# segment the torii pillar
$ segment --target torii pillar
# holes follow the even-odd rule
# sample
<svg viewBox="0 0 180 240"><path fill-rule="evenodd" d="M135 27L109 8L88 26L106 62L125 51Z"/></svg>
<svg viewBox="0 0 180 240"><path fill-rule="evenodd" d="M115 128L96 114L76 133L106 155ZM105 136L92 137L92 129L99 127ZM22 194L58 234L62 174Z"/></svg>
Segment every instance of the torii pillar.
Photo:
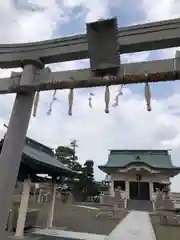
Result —
<svg viewBox="0 0 180 240"><path fill-rule="evenodd" d="M8 216L8 211L11 205L12 197L17 177L22 155L24 144L29 123L33 104L34 96L35 92L29 92L27 93L17 93L16 97L11 115L9 122L7 131L1 153L0 158L0 239L5 240L7 236L5 232ZM22 72L20 84L30 84L34 82L36 71L44 67L41 61L35 60L27 60L22 62L23 66L23 72Z"/></svg>
<svg viewBox="0 0 180 240"><path fill-rule="evenodd" d="M57 186L56 182L53 181L52 183L51 190L51 199L49 203L48 214L47 224L47 228L51 228L53 227L54 211L56 198L56 194Z"/></svg>
<svg viewBox="0 0 180 240"><path fill-rule="evenodd" d="M24 179L23 184L23 190L22 192L20 205L19 210L17 222L17 224L15 236L18 237L23 237L24 235L24 230L26 218L27 213L28 209L29 198L30 194L31 182L30 178L26 178L28 179Z"/></svg>

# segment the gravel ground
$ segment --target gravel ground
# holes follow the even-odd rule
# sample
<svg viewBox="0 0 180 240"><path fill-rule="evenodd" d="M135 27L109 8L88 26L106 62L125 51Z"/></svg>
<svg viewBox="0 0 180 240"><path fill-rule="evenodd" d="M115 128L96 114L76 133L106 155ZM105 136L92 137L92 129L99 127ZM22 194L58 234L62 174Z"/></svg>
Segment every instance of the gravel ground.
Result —
<svg viewBox="0 0 180 240"><path fill-rule="evenodd" d="M97 213L99 213L99 209L90 209L77 206L80 205L84 205L89 207L91 206L95 208L99 208L99 204L77 203L74 205L70 205L64 204L57 200L56 202L54 214L53 228L57 228L57 229L70 231L79 232L98 234L109 235L111 232L117 225L126 215L127 213L123 211L120 214L116 219L106 215L103 215L97 218L96 217ZM46 228L47 219L48 213L48 203L44 204L39 204L31 202L29 205L30 208L39 208L40 210L39 216L37 222L37 228ZM25 240L73 240L75 239L56 237L35 235L28 231ZM12 240L12 237L8 238Z"/></svg>
<svg viewBox="0 0 180 240"><path fill-rule="evenodd" d="M101 216L98 218L96 218L96 214L100 211L93 209L89 209L81 207L79 207L75 205L69 205L63 204L59 202L57 202L56 201L54 218L53 227L59 227L65 230L80 232L92 233L108 235L124 217L127 214L123 211L118 218L119 219L114 219L110 217L105 215ZM48 204L45 204L41 210L38 220L37 225L39 227L44 228L46 227Z"/></svg>
<svg viewBox="0 0 180 240"><path fill-rule="evenodd" d="M155 232L156 238L158 240L179 240L180 238L180 226L161 225L160 223L159 216L155 215L150 215L153 227Z"/></svg>

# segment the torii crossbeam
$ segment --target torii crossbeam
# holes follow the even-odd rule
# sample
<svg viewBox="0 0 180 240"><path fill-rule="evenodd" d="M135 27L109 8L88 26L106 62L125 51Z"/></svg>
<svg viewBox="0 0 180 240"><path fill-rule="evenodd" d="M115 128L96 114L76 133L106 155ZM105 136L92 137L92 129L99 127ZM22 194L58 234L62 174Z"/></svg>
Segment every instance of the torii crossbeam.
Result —
<svg viewBox="0 0 180 240"><path fill-rule="evenodd" d="M8 217L8 213L20 163L22 152L31 114L35 92L45 90L83 88L97 86L105 86L121 84L141 83L176 80L180 79L180 55L178 51L174 59L160 60L140 63L124 64L118 63L118 54L176 47L180 45L180 19L145 24L115 29L115 20L112 19L108 22L97 23L87 26L87 35L79 35L58 39L40 42L23 44L6 44L0 45L0 68L6 68L23 67L22 73L12 73L10 78L0 79L0 94L17 93L10 119L0 158L0 239L5 239L5 227ZM74 60L90 58L91 64L91 69L86 69L69 71L57 72L52 73L48 67L44 68L45 64ZM104 50L99 52L95 49L96 45L95 43ZM107 48L104 47L102 37L104 41L108 40ZM108 31L112 33L103 38L103 35ZM104 25L106 30L100 34L99 27L102 31ZM108 71L108 77L102 77L102 71L105 76ZM109 78L109 72L112 72L113 78ZM102 59L102 55L106 58L107 54L107 59Z"/></svg>

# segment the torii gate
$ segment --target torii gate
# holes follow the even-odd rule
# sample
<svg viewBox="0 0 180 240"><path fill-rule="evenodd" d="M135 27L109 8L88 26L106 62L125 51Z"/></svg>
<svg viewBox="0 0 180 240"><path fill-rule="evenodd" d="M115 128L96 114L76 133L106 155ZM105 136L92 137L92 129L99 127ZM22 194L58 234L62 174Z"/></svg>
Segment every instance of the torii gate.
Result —
<svg viewBox="0 0 180 240"><path fill-rule="evenodd" d="M150 96L148 82L168 81L180 79L180 55L178 51L175 58L171 59L129 64L120 64L120 58L119 53L131 53L135 52L176 47L180 45L180 19L151 23L116 29L116 19L103 20L93 23L87 24L87 35L79 35L52 40L25 44L6 44L0 45L0 68L8 68L23 67L22 73L12 73L10 78L0 79L0 94L17 93L15 101L11 115L7 132L0 158L0 239L5 239L5 227L8 216L8 209L10 205L19 167L25 139L31 114L35 92L46 90L59 89L70 89L69 102L69 114L72 114L73 89L97 86L106 86L105 97L105 112L109 113L109 85L127 84L136 83L146 83L146 97L148 110L151 110L150 105ZM79 70L58 72L52 73L49 68L44 68L45 64L75 60L90 58L91 68Z"/></svg>

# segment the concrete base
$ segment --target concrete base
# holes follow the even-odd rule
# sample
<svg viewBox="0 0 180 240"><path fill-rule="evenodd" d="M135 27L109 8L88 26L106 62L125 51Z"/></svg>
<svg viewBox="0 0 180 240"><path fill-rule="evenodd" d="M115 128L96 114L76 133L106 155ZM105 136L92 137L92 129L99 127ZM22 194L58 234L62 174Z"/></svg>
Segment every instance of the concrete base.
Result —
<svg viewBox="0 0 180 240"><path fill-rule="evenodd" d="M24 240L28 238L25 236L21 237L13 236L9 236L8 239L11 239Z"/></svg>
<svg viewBox="0 0 180 240"><path fill-rule="evenodd" d="M96 234L87 233L77 232L69 231L57 230L47 229L43 229L41 230L37 230L32 233L35 235L41 235L55 237L61 239L59 238L65 239L69 239L88 240L105 240L107 236L106 235Z"/></svg>
<svg viewBox="0 0 180 240"><path fill-rule="evenodd" d="M50 228L47 229L56 230L58 231L59 229L59 231L66 230L68 228L66 227L54 227Z"/></svg>
<svg viewBox="0 0 180 240"><path fill-rule="evenodd" d="M35 236L31 236L33 237L29 236L18 237L14 236L10 236L9 235L8 240L39 240L43 237L41 236L36 236L38 237Z"/></svg>

